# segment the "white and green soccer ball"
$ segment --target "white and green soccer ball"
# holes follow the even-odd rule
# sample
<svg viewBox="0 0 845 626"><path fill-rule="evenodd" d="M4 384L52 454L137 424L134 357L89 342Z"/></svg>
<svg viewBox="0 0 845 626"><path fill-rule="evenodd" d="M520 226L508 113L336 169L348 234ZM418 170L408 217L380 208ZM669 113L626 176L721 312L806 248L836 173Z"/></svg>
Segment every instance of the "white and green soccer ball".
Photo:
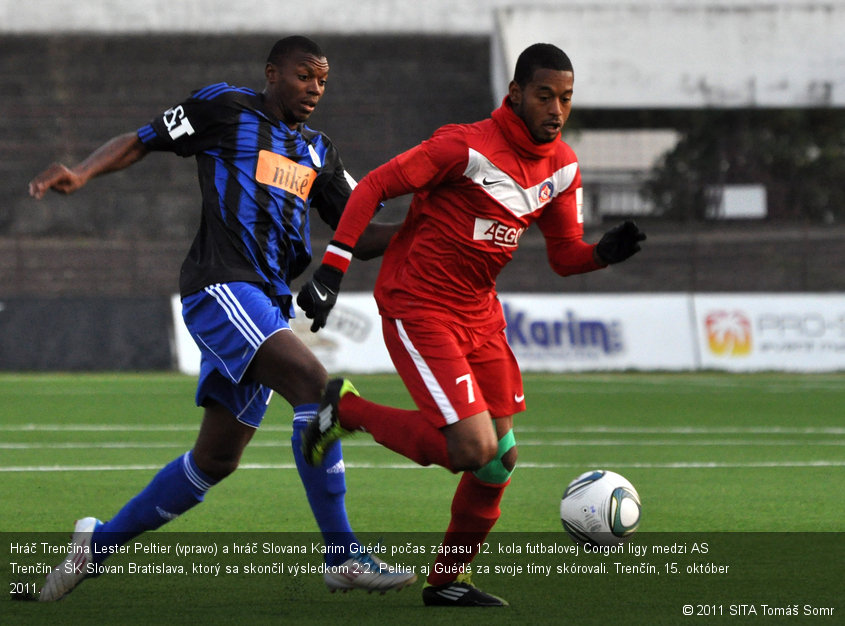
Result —
<svg viewBox="0 0 845 626"><path fill-rule="evenodd" d="M620 543L636 531L641 518L641 503L637 491L627 479L615 472L604 470L593 470L582 474L573 480L565 490L560 503L560 515L564 529L578 544L607 545L615 545Z"/></svg>

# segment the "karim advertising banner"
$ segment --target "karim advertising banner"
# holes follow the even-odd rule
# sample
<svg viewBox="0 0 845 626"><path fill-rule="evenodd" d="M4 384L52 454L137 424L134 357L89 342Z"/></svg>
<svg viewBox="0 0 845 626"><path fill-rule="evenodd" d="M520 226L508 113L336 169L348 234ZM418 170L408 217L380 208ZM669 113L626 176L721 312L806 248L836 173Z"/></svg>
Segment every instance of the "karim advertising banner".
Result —
<svg viewBox="0 0 845 626"><path fill-rule="evenodd" d="M845 296L833 294L743 294L735 295L720 294L716 295L698 295L694 297L697 336L701 367L739 371L768 370L795 371L831 371L845 369Z"/></svg>
<svg viewBox="0 0 845 626"><path fill-rule="evenodd" d="M510 346L524 371L562 371L630 369L667 370L685 370L694 368L694 341L690 326L689 296L663 294L577 295L499 294L507 322L507 335Z"/></svg>

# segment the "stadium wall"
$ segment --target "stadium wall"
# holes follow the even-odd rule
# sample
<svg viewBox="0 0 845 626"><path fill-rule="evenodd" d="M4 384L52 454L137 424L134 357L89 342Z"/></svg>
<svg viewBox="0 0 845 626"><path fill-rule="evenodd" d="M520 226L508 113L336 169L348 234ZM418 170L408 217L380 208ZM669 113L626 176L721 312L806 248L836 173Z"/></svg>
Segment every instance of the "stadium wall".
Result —
<svg viewBox="0 0 845 626"><path fill-rule="evenodd" d="M508 324L508 339L524 371L721 370L737 372L766 371L816 372L845 370L845 296L838 294L671 294L559 295L528 293L504 293L500 295ZM8 298L0 300L0 371L116 371L177 369L189 375L198 372L198 353L181 320L179 298L170 299ZM301 317L292 322L293 329L332 372L393 372L393 368L382 342L378 312L370 293L345 293L323 332L311 334L308 321Z"/></svg>
<svg viewBox="0 0 845 626"><path fill-rule="evenodd" d="M104 371L165 370L174 368L174 350L170 340L172 324L168 303L165 299L133 298L22 298L0 298L0 371Z"/></svg>
<svg viewBox="0 0 845 626"><path fill-rule="evenodd" d="M506 317L508 341L523 371L556 372L641 370L648 371L722 370L736 372L771 371L820 372L845 370L845 296L830 294L685 294L559 295L523 293L501 293L500 297ZM361 373L391 372L395 371L382 341L380 317L371 294L344 293L323 331L310 333L308 319L294 319L292 329L321 360L329 371ZM198 372L199 352L181 321L178 297L172 300L178 369L191 375Z"/></svg>

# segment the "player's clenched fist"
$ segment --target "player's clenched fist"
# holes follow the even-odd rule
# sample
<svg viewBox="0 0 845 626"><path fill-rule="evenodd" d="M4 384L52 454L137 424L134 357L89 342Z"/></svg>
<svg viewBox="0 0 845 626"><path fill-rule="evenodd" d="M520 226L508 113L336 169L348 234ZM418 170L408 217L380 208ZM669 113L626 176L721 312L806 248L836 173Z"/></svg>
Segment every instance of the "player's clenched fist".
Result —
<svg viewBox="0 0 845 626"><path fill-rule="evenodd" d="M30 181L28 189L30 196L40 200L50 188L61 193L67 194L77 190L84 185L85 181L82 177L66 166L60 163L54 163Z"/></svg>
<svg viewBox="0 0 845 626"><path fill-rule="evenodd" d="M313 320L310 330L315 333L325 326L329 314L336 302L343 275L338 269L322 264L314 273L311 279L303 285L297 297L297 303L305 313L307 318Z"/></svg>
<svg viewBox="0 0 845 626"><path fill-rule="evenodd" d="M646 234L639 229L635 222L627 219L625 222L612 228L606 232L596 246L596 251L601 261L607 264L614 264L625 260L641 250L639 243L646 239Z"/></svg>

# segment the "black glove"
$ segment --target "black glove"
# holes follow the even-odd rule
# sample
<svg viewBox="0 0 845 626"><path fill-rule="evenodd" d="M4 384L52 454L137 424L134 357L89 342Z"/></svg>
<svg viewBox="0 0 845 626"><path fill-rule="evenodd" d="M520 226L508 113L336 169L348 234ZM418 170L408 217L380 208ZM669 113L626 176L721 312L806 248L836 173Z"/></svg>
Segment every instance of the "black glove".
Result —
<svg viewBox="0 0 845 626"><path fill-rule="evenodd" d="M343 274L339 269L323 264L314 273L311 279L302 286L297 297L297 304L305 313L306 317L313 320L310 330L315 333L321 328L325 327L328 316L336 302Z"/></svg>
<svg viewBox="0 0 845 626"><path fill-rule="evenodd" d="M597 244L596 251L600 260L608 264L614 264L626 260L641 249L639 242L646 240L646 234L640 230L632 220L626 220L625 222L614 227L605 233Z"/></svg>

